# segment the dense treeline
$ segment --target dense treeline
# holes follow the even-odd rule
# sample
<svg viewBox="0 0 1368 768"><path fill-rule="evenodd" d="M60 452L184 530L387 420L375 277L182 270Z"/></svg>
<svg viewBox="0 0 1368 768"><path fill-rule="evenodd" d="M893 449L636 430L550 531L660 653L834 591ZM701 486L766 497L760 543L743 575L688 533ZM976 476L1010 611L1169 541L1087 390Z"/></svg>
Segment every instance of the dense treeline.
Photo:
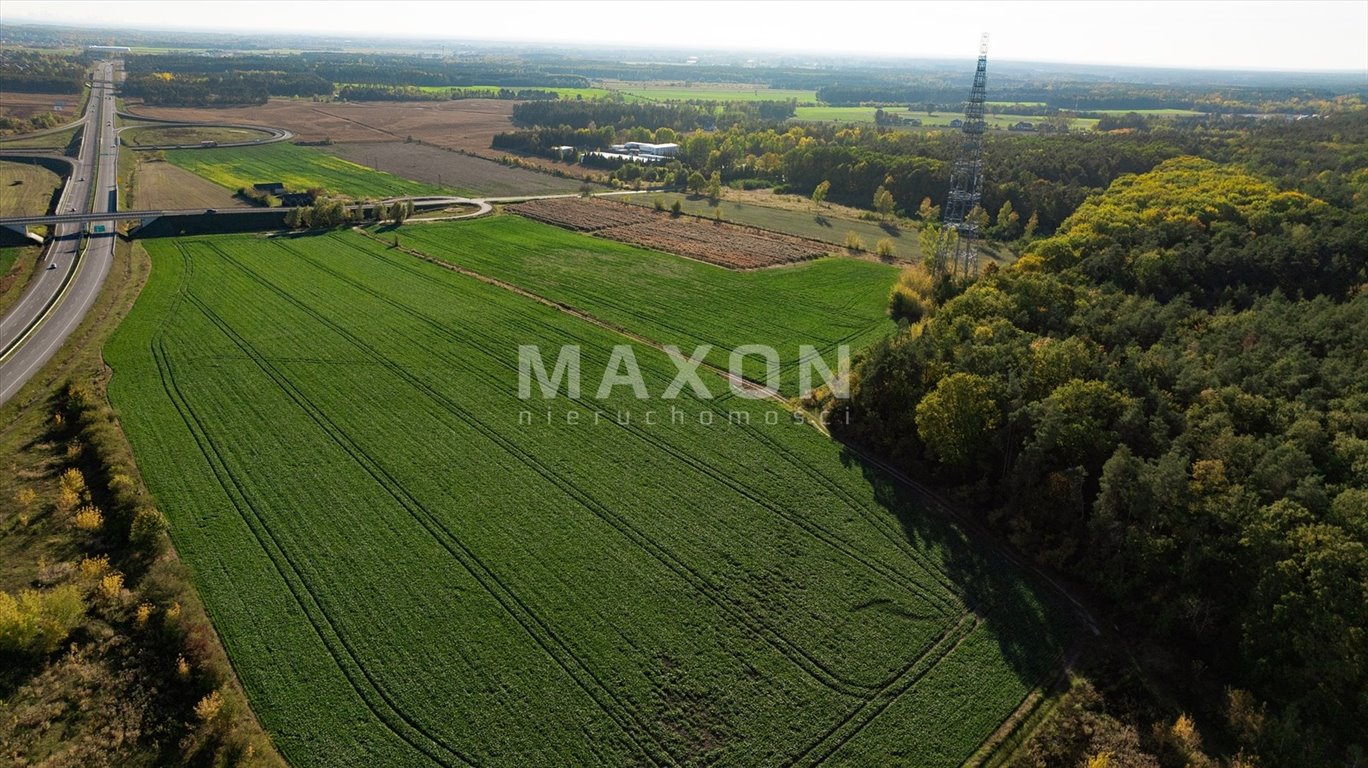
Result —
<svg viewBox="0 0 1368 768"><path fill-rule="evenodd" d="M34 52L21 49L0 49L0 89L16 92L35 93L80 93L86 78L86 65L77 57Z"/></svg>
<svg viewBox="0 0 1368 768"><path fill-rule="evenodd" d="M1106 597L1126 626L1198 659L1182 684L1205 704L1224 741L1278 765L1321 765L1362 753L1368 695L1368 356L1368 214L1277 187L1235 168L1191 157L1168 160L1149 173L1121 178L1070 217L1055 236L1036 242L1014 267L987 273L960 295L922 312L930 315L870 352L857 368L847 436L977 503L1018 548L1044 563L1067 571Z"/></svg>
<svg viewBox="0 0 1368 768"><path fill-rule="evenodd" d="M1332 88L1180 85L1080 82L1037 82L1029 80L1009 79L992 83L993 99L1000 102L1042 103L1045 111L1028 114L1049 114L1049 110L1118 110L1189 109L1206 112L1230 112L1301 113L1334 111L1342 102L1360 105L1368 90L1360 88L1352 102L1345 102L1344 93ZM833 84L817 89L817 100L833 106L851 106L871 104L910 105L914 110L928 107L956 109L964 101L967 91L966 84L933 80L914 83Z"/></svg>
<svg viewBox="0 0 1368 768"><path fill-rule="evenodd" d="M128 75L121 92L126 96L139 97L148 105L185 106L202 106L256 104L264 104L270 96L330 96L333 91L332 83L314 75L306 74L271 72L234 72L196 76L164 72Z"/></svg>
<svg viewBox="0 0 1368 768"><path fill-rule="evenodd" d="M569 145L581 150L599 149L623 140L679 142L678 163L649 172L681 186L690 173L719 174L722 180L759 179L805 197L824 182L828 183L827 200L869 208L880 187L891 193L896 211L913 216L926 197L939 205L948 189L949 166L958 144L946 134L881 130L865 127L844 128L817 124L748 130L739 125L723 130L680 133L672 127L651 131L639 126L616 130L613 125L584 119L580 128L564 125L509 132L494 137L494 148L556 157L551 147ZM1034 215L1037 233L1051 233L1088 195L1097 192L1121 174L1147 171L1162 160L1194 150L1196 138L1170 132L1172 136L1099 133L989 137L985 150L986 177L983 205L994 217L1008 205L1023 225ZM521 104L514 111L524 120L536 120L546 113L561 118L571 104ZM631 114L585 111L587 117L635 119ZM625 165L619 177L628 182L643 173L640 168ZM679 106L623 105L663 111L669 117ZM1009 240L1023 233L1018 229L999 233Z"/></svg>
<svg viewBox="0 0 1368 768"><path fill-rule="evenodd" d="M435 90L411 86L363 84L348 84L337 89L336 94L339 99L354 101L439 101L473 99L517 100L521 101L554 100L559 98L557 91L531 88L500 88L496 89L454 88Z"/></svg>
<svg viewBox="0 0 1368 768"><path fill-rule="evenodd" d="M649 126L653 129L665 128L681 133L702 129L728 128L734 125L749 127L786 120L794 115L796 104L795 100L719 102L702 100L680 103L629 102L618 100L597 99L573 101L536 101L515 105L512 114L513 123L521 127L549 126L579 129L610 126L622 131L638 126Z"/></svg>

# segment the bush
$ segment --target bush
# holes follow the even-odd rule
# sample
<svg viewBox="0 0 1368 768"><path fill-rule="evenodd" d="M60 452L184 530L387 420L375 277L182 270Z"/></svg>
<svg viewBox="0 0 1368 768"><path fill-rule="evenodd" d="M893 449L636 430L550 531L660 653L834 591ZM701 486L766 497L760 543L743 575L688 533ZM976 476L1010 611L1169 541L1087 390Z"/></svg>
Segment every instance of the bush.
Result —
<svg viewBox="0 0 1368 768"><path fill-rule="evenodd" d="M876 243L875 250L878 257L882 259L891 261L894 257L895 253L895 249L894 244L891 239L883 238Z"/></svg>
<svg viewBox="0 0 1368 768"><path fill-rule="evenodd" d="M46 654L55 650L84 618L85 608L79 589L75 585L65 584L48 591L24 590L16 598L0 590L0 652Z"/></svg>
<svg viewBox="0 0 1368 768"><path fill-rule="evenodd" d="M91 532L99 530L103 526L104 520L103 515L99 509L91 505L86 505L76 512L74 519L74 523L77 529L84 531Z"/></svg>
<svg viewBox="0 0 1368 768"><path fill-rule="evenodd" d="M844 239L844 247L851 252L863 252L866 247L865 243L859 235L853 232L847 232Z"/></svg>

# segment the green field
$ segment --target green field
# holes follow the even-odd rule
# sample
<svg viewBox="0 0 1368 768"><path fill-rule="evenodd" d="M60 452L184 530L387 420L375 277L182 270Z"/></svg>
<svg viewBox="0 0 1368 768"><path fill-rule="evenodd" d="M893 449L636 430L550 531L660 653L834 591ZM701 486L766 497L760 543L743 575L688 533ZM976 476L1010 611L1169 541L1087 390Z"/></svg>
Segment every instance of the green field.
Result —
<svg viewBox="0 0 1368 768"><path fill-rule="evenodd" d="M1088 111L1111 115L1122 115L1131 113L1135 113L1148 116L1201 116L1209 113L1206 113L1187 109L1173 108L1162 108L1158 109L1125 109L1103 110L1085 110Z"/></svg>
<svg viewBox="0 0 1368 768"><path fill-rule="evenodd" d="M62 177L47 168L31 162L0 160L0 215L10 216L25 215L45 215L52 206L53 195L63 184ZM0 268L0 275L5 271Z"/></svg>
<svg viewBox="0 0 1368 768"><path fill-rule="evenodd" d="M959 765L1056 662L1063 637L1056 614L1006 562L972 544L916 498L806 425L763 422L775 404L732 397L639 401L623 386L603 401L591 397L610 350L625 339L559 310L433 265L350 232L312 237L237 236L148 242L154 272L135 309L105 351L115 373L109 390L140 463L258 714L295 766L788 764ZM697 275L676 296L655 295L648 276L619 300L648 316L662 304L731 304L740 325L767 311L773 335L796 323L792 304ZM581 345L588 382L583 398L528 402L516 397L516 349L528 343ZM402 230L403 234L509 253L547 234L500 219ZM648 389L657 398L676 369L661 352L635 345ZM578 235L588 244L560 259L589 258L597 247L621 261L625 249ZM703 411L750 413L751 423L701 423ZM688 417L649 425L643 412L672 407ZM666 270L640 251L645 276ZM530 407L539 419L522 426L518 413ZM722 380L704 372L706 384L720 394ZM564 413L587 414L571 426Z"/></svg>
<svg viewBox="0 0 1368 768"><path fill-rule="evenodd" d="M798 106L793 120L797 122L815 122L874 123L877 107ZM889 107L883 111L902 117L920 120L923 127L947 127L953 120L962 119L962 114L951 112L937 112L930 116L923 111ZM987 114L983 117L988 127L1005 129L1015 123L1022 121L1038 124L1047 119L1039 116L1002 114ZM1071 124L1072 129L1092 129L1098 123L1096 118L1074 118Z"/></svg>
<svg viewBox="0 0 1368 768"><path fill-rule="evenodd" d="M816 104L815 90L773 89L763 86L751 86L723 84L670 85L616 81L606 81L601 84L602 88L620 93L627 97L652 101L677 101L696 100L719 101L755 101L795 99L800 104Z"/></svg>
<svg viewBox="0 0 1368 768"><path fill-rule="evenodd" d="M0 139L0 150L45 148L50 149L62 149L71 144L78 128L73 127L67 129L40 134L35 136L15 137Z"/></svg>
<svg viewBox="0 0 1368 768"><path fill-rule="evenodd" d="M402 238L405 246L519 287L657 341L678 346L687 354L701 343L715 346L707 360L725 369L730 349L755 342L780 349L782 392L797 395L797 345L814 345L834 366L836 346L847 343L854 351L895 329L886 312L888 294L898 272L896 267L867 261L828 258L775 269L741 272L588 236L512 215L485 219L407 228ZM763 379L763 365L756 359L747 368L748 378Z"/></svg>
<svg viewBox="0 0 1368 768"><path fill-rule="evenodd" d="M261 182L283 182L287 188L299 191L320 186L333 193L355 197L385 197L407 195L445 194L438 188L375 170L316 149L285 143L276 143L252 147L174 150L166 153L166 160L233 191Z"/></svg>

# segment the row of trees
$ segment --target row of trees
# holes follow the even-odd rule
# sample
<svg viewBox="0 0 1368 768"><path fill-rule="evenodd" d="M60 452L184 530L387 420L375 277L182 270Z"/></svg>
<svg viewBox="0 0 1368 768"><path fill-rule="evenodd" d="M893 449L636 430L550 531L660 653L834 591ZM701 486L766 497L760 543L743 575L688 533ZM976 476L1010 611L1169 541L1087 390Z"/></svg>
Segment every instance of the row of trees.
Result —
<svg viewBox="0 0 1368 768"><path fill-rule="evenodd" d="M439 101L473 99L488 99L524 101L555 100L559 98L558 91L533 88L451 88L437 89L406 85L348 84L337 89L336 96L341 99L353 101Z"/></svg>
<svg viewBox="0 0 1368 768"><path fill-rule="evenodd" d="M1017 102L1017 106L999 108L991 105L988 110L1048 117L1060 111L1186 109L1208 112L1261 112L1314 113L1334 109L1341 94L1330 88L1259 86L1214 86L1203 84L1148 84L1108 82L1055 82L1047 84L1010 77L995 79L993 87L994 100L1001 102ZM901 83L833 84L817 89L817 100L833 106L891 105L907 106L914 111L959 111L965 97L964 84L932 79L932 82Z"/></svg>
<svg viewBox="0 0 1368 768"><path fill-rule="evenodd" d="M1022 235L1033 218L1038 234L1050 234L1082 203L1121 176L1148 171L1164 160L1184 155L1196 155L1253 169L1285 188L1301 189L1342 209L1368 199L1368 114L1357 112L1289 123L1264 121L1223 127L1156 125L1151 119L1116 131L1052 135L992 135L984 143L985 182L982 203L990 236L1008 240ZM921 200L943 201L957 141L943 133L898 131L861 126L775 125L752 129L738 124L725 130L681 132L671 126L622 128L589 122L582 128L541 126L497 135L494 147L557 158L556 145L598 150L625 140L679 143L675 162L645 169L629 164L603 162L618 180L628 183L643 179L683 185L691 173L719 174L724 184L757 181L778 187L781 191L809 196L823 183L830 201L879 210L873 202L881 187L892 197L894 214L917 215ZM521 105L525 119L533 120L561 105Z"/></svg>
<svg viewBox="0 0 1368 768"><path fill-rule="evenodd" d="M401 224L414 214L413 201L397 201L393 203L378 202L357 206L353 201L331 197L320 197L311 206L291 208L285 215L285 225L293 229L333 228L354 223L379 223L390 222Z"/></svg>
<svg viewBox="0 0 1368 768"><path fill-rule="evenodd" d="M1197 660L1181 686L1197 698L1207 723L1231 722L1221 740L1276 765L1323 765L1364 753L1362 724L1368 721L1368 516L1368 292L1368 213L1361 202L1346 210L1211 161L1179 157L1145 174L1119 180L1069 218L1054 236L1034 243L1014 267L989 271L957 297L955 286L908 278L895 288L892 310L910 323L908 330L873 348L857 366L845 435L974 503L1021 551L1092 586L1129 628ZM1246 691L1243 726L1229 720L1231 690Z"/></svg>
<svg viewBox="0 0 1368 768"><path fill-rule="evenodd" d="M717 128L726 129L734 126L753 127L780 122L794 116L796 107L796 100L762 101L694 101L678 103L630 102L619 99L602 98L586 100L536 101L515 105L512 114L513 123L522 127L566 126L575 129L590 129L610 126L619 131L626 131L641 126L650 126L651 132L666 128L678 133Z"/></svg>
<svg viewBox="0 0 1368 768"><path fill-rule="evenodd" d="M333 83L315 75L272 72L237 71L223 74L195 75L175 74L168 72L130 74L123 85L122 92L125 96L139 97L149 105L184 106L201 106L255 104L264 104L270 96L330 96L333 92Z"/></svg>

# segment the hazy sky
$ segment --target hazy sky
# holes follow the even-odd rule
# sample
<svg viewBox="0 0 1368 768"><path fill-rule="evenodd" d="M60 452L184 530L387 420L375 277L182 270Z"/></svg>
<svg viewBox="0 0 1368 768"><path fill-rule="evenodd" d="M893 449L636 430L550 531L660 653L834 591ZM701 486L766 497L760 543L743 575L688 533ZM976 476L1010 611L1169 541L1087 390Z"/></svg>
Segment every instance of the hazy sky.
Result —
<svg viewBox="0 0 1368 768"><path fill-rule="evenodd" d="M266 31L421 38L631 44L677 48L804 51L815 53L855 52L932 58L973 56L981 30L991 33L990 56L998 59L1234 69L1368 71L1368 0L1226 2L1025 2L727 2L698 1L564 2L468 2L290 1L70 2L7 0L0 4L0 24L24 21L232 31Z"/></svg>

